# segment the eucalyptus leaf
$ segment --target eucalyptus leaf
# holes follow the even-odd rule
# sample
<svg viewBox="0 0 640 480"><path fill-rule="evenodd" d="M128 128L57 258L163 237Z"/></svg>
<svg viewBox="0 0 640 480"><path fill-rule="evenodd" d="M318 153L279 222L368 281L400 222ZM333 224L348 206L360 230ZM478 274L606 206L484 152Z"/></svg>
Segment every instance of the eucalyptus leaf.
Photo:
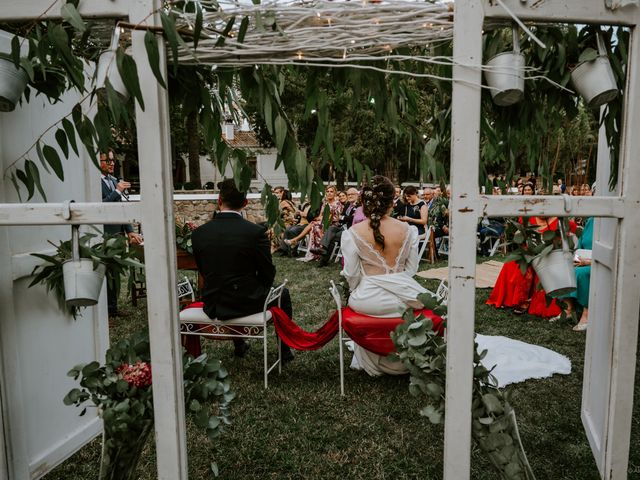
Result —
<svg viewBox="0 0 640 480"><path fill-rule="evenodd" d="M80 32L84 32L86 29L86 25L79 13L76 7L71 3L67 3L62 6L61 10L61 14L62 18Z"/></svg>
<svg viewBox="0 0 640 480"><path fill-rule="evenodd" d="M159 84L166 89L166 85L161 73L159 64L160 60L159 50L156 36L150 31L146 31L144 38L144 43L150 67ZM199 5L198 1L195 5Z"/></svg>

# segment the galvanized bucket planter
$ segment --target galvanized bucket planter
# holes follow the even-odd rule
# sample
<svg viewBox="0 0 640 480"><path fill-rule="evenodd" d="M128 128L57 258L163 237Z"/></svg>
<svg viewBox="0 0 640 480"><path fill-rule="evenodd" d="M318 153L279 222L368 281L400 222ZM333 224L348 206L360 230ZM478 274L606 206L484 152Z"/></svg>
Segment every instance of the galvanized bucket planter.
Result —
<svg viewBox="0 0 640 480"><path fill-rule="evenodd" d="M67 305L75 307L85 307L97 304L105 275L106 269L105 264L99 264L94 270L94 263L92 259L80 258L79 247L79 231L78 226L72 226L72 259L64 262L62 266L65 296L65 300Z"/></svg>
<svg viewBox="0 0 640 480"><path fill-rule="evenodd" d="M28 78L26 72L21 68L16 68L13 62L5 59L0 59L0 112L9 112L14 110L27 85Z"/></svg>
<svg viewBox="0 0 640 480"><path fill-rule="evenodd" d="M520 47L518 34L518 30L514 26L513 31L513 51L497 54L487 61L484 73L486 82L490 89L494 103L500 106L508 106L519 102L524 96L524 77L525 57L520 51Z"/></svg>
<svg viewBox="0 0 640 480"><path fill-rule="evenodd" d="M118 70L116 60L116 53L119 43L120 30L117 26L113 33L109 49L102 53L98 60L96 74L96 88L99 90L106 88L106 80L108 79L111 86L118 94L122 96L125 100L129 98L129 93Z"/></svg>
<svg viewBox="0 0 640 480"><path fill-rule="evenodd" d="M618 88L600 33L597 36L598 55L596 59L580 63L571 73L571 79L575 88L584 99L588 107L593 109L598 108L614 99L618 94Z"/></svg>

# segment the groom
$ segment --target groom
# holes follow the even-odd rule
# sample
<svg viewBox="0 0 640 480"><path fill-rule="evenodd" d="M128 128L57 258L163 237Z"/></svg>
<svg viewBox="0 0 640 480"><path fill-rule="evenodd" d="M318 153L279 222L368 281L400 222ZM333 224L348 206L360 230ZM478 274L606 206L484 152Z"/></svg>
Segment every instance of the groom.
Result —
<svg viewBox="0 0 640 480"><path fill-rule="evenodd" d="M262 311L265 300L273 284L276 271L271 258L270 243L264 227L245 220L240 212L247 205L246 194L237 189L233 180L229 179L218 184L219 192L218 206L220 210L214 219L198 228L192 234L193 251L199 272L203 275L205 282L203 295L204 311L210 318L225 320L251 315ZM292 307L289 292L285 287L281 299L281 308L292 319ZM249 347L243 339L234 339L236 357L243 357ZM287 345L282 344L282 358L284 363L293 359L293 354Z"/></svg>

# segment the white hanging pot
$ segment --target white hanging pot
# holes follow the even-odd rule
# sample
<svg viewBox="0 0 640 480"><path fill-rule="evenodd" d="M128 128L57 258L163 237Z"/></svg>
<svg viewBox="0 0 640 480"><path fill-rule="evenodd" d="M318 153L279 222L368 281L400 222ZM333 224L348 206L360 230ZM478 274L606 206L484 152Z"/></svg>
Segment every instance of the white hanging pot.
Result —
<svg viewBox="0 0 640 480"><path fill-rule="evenodd" d="M17 69L12 61L4 59L0 59L0 112L9 112L14 110L27 85L28 78L26 72L21 68Z"/></svg>
<svg viewBox="0 0 640 480"><path fill-rule="evenodd" d="M116 60L116 53L119 44L120 28L116 26L113 33L109 49L101 54L98 60L96 78L96 89L101 90L106 88L106 79L108 78L109 82L115 91L122 96L125 100L129 98L129 93L118 70Z"/></svg>
<svg viewBox="0 0 640 480"><path fill-rule="evenodd" d="M63 278L64 282L65 298L67 305L78 307L85 307L97 304L106 270L105 264L99 264L95 271L92 259L82 259L78 260L69 260L63 263Z"/></svg>
<svg viewBox="0 0 640 480"><path fill-rule="evenodd" d="M553 250L545 255L539 255L533 259L531 264L539 278L543 288L548 295L552 297L562 297L576 290L577 286L572 252L569 250L568 245L561 230L563 248Z"/></svg>
<svg viewBox="0 0 640 480"><path fill-rule="evenodd" d="M106 79L108 78L113 89L125 99L129 99L129 94L125 85L117 68L116 59L116 51L109 50L102 53L99 58L97 66L96 85L97 89L106 89Z"/></svg>
<svg viewBox="0 0 640 480"><path fill-rule="evenodd" d="M618 94L618 88L600 33L597 33L598 56L595 60L582 62L571 72L571 79L575 88L584 99L588 107L595 109L613 100Z"/></svg>
<svg viewBox="0 0 640 480"><path fill-rule="evenodd" d="M484 73L486 82L490 89L494 103L500 106L508 106L519 102L524 96L524 77L525 57L520 51L518 33L517 29L513 26L513 51L497 54L487 61Z"/></svg>

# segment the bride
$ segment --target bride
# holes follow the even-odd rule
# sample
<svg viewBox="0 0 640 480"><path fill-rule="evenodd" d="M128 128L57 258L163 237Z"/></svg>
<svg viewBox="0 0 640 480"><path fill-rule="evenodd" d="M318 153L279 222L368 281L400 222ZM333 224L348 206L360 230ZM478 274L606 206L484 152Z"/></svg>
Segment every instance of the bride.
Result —
<svg viewBox="0 0 640 480"><path fill-rule="evenodd" d="M366 220L354 226L343 233L341 243L344 265L342 275L346 278L351 291L348 304L351 309L362 314L383 318L400 317L407 307L419 308L423 307L415 298L426 290L413 279L418 267L418 231L407 224L391 217L395 189L390 180L382 176L373 176L371 186L364 187L361 196L363 209ZM374 354L355 345L354 358L359 366L371 375L407 373L405 368L400 362L390 362L387 358Z"/></svg>
<svg viewBox="0 0 640 480"><path fill-rule="evenodd" d="M423 308L416 297L427 290L413 279L419 266L417 229L389 216L393 208L394 186L389 179L383 176L374 176L370 186L364 187L361 197L366 220L343 232L341 243L344 265L342 273L350 287L348 306L358 313L381 318L400 317L407 307ZM481 351L488 347L488 353L483 362L487 368L496 367L492 372L498 380L499 386L522 381L528 378L544 378L556 373L570 374L570 359L548 349L499 336L493 337L477 335L476 340ZM386 358L368 351L355 344L352 368L364 369L369 375L376 376L384 374L398 375L408 372L400 362L391 362Z"/></svg>

